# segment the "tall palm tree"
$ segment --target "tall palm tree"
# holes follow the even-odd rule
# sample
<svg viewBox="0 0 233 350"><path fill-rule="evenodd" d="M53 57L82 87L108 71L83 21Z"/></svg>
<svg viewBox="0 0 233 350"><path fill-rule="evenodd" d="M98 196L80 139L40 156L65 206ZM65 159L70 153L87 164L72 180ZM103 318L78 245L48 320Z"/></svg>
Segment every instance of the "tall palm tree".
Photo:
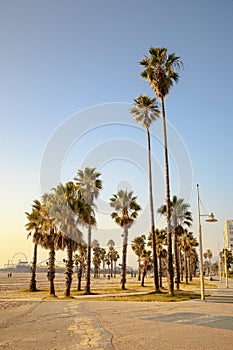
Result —
<svg viewBox="0 0 233 350"><path fill-rule="evenodd" d="M143 252L145 248L146 241L146 237L145 235L141 235L136 237L132 240L131 247L134 252L138 258L138 281L142 280L141 279L141 260Z"/></svg>
<svg viewBox="0 0 233 350"><path fill-rule="evenodd" d="M179 79L179 75L178 73L182 65L180 58L173 53L168 55L166 48L157 48L151 47L149 50L150 57L144 56L143 60L138 63L146 68L141 73L142 78L148 81L157 96L160 100L162 115L164 142L164 154L165 172L166 194L166 203L167 211L166 209L167 232L168 261L168 279L169 293L172 297L174 294L173 268L172 249L172 242L170 222L170 189L169 168L167 144L166 116L165 113L164 98L169 92L174 82L177 83Z"/></svg>
<svg viewBox="0 0 233 350"><path fill-rule="evenodd" d="M121 227L123 228L123 239L122 262L122 273L121 286L122 290L126 289L125 285L126 283L126 265L127 253L128 235L128 231L134 222L138 215L138 211L141 209L139 205L136 201L137 197L133 196L133 191L128 193L128 190L119 190L116 195L115 193L110 200L110 205L115 211L111 215L112 219Z"/></svg>
<svg viewBox="0 0 233 350"><path fill-rule="evenodd" d="M31 270L31 277L29 289L31 293L37 291L36 271L37 261L37 255L38 245L42 239L41 228L43 224L43 218L41 214L41 211L42 205L39 200L34 200L31 213L25 212L28 221L26 225L26 230L29 231L27 238L28 237L32 236L32 238L34 243L33 260Z"/></svg>
<svg viewBox="0 0 233 350"><path fill-rule="evenodd" d="M47 193L43 195L42 200L43 204L42 209L44 220L42 231L43 235L43 239L41 243L42 247L49 250L49 260L48 275L48 279L50 283L50 295L55 296L55 286L54 282L55 276L55 251L60 249L64 250L65 246L65 242L63 236L55 224L56 220L53 216L53 209L55 201L55 196L51 193L47 194Z"/></svg>
<svg viewBox="0 0 233 350"><path fill-rule="evenodd" d="M66 283L65 296L70 296L70 292L71 288L73 272L73 254L77 249L78 245L82 243L82 232L79 230L78 225L83 225L89 223L91 219L93 222L94 218L90 215L92 211L90 206L84 200L81 195L78 191L74 183L71 180L64 185L60 184L53 190L54 194L53 198L55 199L52 204L50 210L51 214L54 218L55 223L57 228L63 237L65 246L67 251L66 276Z"/></svg>
<svg viewBox="0 0 233 350"><path fill-rule="evenodd" d="M152 181L151 158L151 148L150 131L150 127L153 122L159 117L159 111L157 102L155 98L151 98L146 95L140 95L138 98L134 99L134 105L131 110L131 114L136 118L136 122L142 122L142 126L146 129L147 134L148 154L148 175L150 206L150 215L152 238L152 246L154 265L154 282L156 291L159 291L158 272L157 260L156 251L156 239L155 230L154 215L153 200Z"/></svg>
<svg viewBox="0 0 233 350"><path fill-rule="evenodd" d="M190 205L184 202L184 199L180 198L177 198L177 196L173 196L173 198L170 202L170 227L173 233L174 260L175 270L175 275L176 289L179 290L180 278L180 260L178 248L178 237L182 235L183 231L182 225L186 225L186 226L190 227L192 223L192 215L190 211L189 212ZM165 215L167 210L167 205L163 205L158 209L158 213Z"/></svg>
<svg viewBox="0 0 233 350"><path fill-rule="evenodd" d="M82 196L92 209L94 205L94 200L98 197L100 189L102 189L102 182L99 178L102 173L96 172L96 168L92 168L86 167L84 171L80 170L77 171L77 175L74 179L76 182L77 189L81 192ZM94 224L93 220L90 219L88 226L88 231L87 254L87 260L86 279L86 283L85 294L91 294L90 282L91 266L91 229Z"/></svg>

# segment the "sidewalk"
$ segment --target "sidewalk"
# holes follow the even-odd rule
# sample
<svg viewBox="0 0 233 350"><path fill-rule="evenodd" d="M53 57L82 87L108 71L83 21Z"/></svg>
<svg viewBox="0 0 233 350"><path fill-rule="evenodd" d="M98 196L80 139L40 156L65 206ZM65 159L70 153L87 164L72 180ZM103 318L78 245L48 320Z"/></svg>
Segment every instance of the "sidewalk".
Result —
<svg viewBox="0 0 233 350"><path fill-rule="evenodd" d="M232 281L229 289L224 288L224 285L218 283L219 289L205 291L212 295L204 301L196 300L190 301L166 303L107 302L103 303L96 301L85 302L85 308L90 312L95 314L100 320L102 324L107 330L113 334L113 344L115 349L122 350L160 349L163 348L169 349L226 350L231 350L233 342L233 299L229 305L213 298L220 295L223 297L228 295L233 296L233 285Z"/></svg>
<svg viewBox="0 0 233 350"><path fill-rule="evenodd" d="M0 303L0 349L15 350L72 350L76 349L83 350L91 349L100 350L130 350L159 349L164 348L168 349L207 350L232 350L233 338L233 303L226 303L233 295L233 281L229 281L229 289L225 289L225 284L215 280L219 287L217 290L206 290L206 294L212 294L204 301L196 300L180 302L138 302L85 300L84 298L70 301L5 300Z"/></svg>

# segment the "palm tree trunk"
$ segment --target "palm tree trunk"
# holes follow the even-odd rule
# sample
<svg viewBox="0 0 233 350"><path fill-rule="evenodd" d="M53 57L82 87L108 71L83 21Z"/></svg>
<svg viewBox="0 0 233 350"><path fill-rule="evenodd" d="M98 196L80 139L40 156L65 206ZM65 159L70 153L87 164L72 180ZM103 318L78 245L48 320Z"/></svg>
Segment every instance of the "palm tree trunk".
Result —
<svg viewBox="0 0 233 350"><path fill-rule="evenodd" d="M113 276L113 260L111 258L111 274L110 274L112 278Z"/></svg>
<svg viewBox="0 0 233 350"><path fill-rule="evenodd" d="M69 297L70 295L70 291L72 282L73 268L73 254L72 243L71 239L69 239L67 247L67 257L66 274L66 285L65 296Z"/></svg>
<svg viewBox="0 0 233 350"><path fill-rule="evenodd" d="M179 251L180 259L179 257L180 263L180 274L181 276L180 277L182 282L183 280L183 270L182 257L182 253L180 248Z"/></svg>
<svg viewBox="0 0 233 350"><path fill-rule="evenodd" d="M140 265L141 261L140 260L140 256L138 259L138 281L141 281L141 269Z"/></svg>
<svg viewBox="0 0 233 350"><path fill-rule="evenodd" d="M83 271L82 264L80 264L78 272L78 283L77 290L80 291L81 291L81 287L82 273Z"/></svg>
<svg viewBox="0 0 233 350"><path fill-rule="evenodd" d="M149 128L147 128L147 132L148 150L148 167L149 187L150 207L151 230L152 236L152 247L153 257L154 277L154 283L156 292L159 292L159 288L158 271L158 266L156 248L156 236L155 231L154 216L153 201L152 182L151 160L151 152L150 135Z"/></svg>
<svg viewBox="0 0 233 350"><path fill-rule="evenodd" d="M125 226L124 231L123 245L122 256L122 274L121 285L121 289L124 290L127 288L125 286L126 282L126 267L127 251L128 233L128 228L126 227Z"/></svg>
<svg viewBox="0 0 233 350"><path fill-rule="evenodd" d="M162 287L162 258L160 253L159 258L159 285L161 289Z"/></svg>
<svg viewBox="0 0 233 350"><path fill-rule="evenodd" d="M187 285L188 283L188 260L187 262L188 258L187 260L187 254L185 251L185 280Z"/></svg>
<svg viewBox="0 0 233 350"><path fill-rule="evenodd" d="M34 246L33 261L31 269L31 275L30 286L29 288L30 292L34 292L37 291L36 282L36 273L37 257L37 249L38 247L36 243L35 242Z"/></svg>
<svg viewBox="0 0 233 350"><path fill-rule="evenodd" d="M144 269L142 273L142 277L141 286L144 287L144 283L146 274L146 270Z"/></svg>
<svg viewBox="0 0 233 350"><path fill-rule="evenodd" d="M50 295L56 296L55 295L55 287L54 283L55 275L55 251L53 243L51 247L50 246L49 259L49 265L48 278L50 282Z"/></svg>
<svg viewBox="0 0 233 350"><path fill-rule="evenodd" d="M189 260L188 258L189 266L189 280L191 283L192 279L192 258L190 254L189 256Z"/></svg>
<svg viewBox="0 0 233 350"><path fill-rule="evenodd" d="M89 225L88 228L88 237L87 254L87 259L86 276L86 283L85 294L91 294L90 284L91 268L91 225Z"/></svg>
<svg viewBox="0 0 233 350"><path fill-rule="evenodd" d="M171 226L170 221L171 212L170 205L170 192L169 171L168 153L167 146L167 139L166 122L165 113L164 100L163 96L159 99L161 100L162 114L163 129L164 137L164 154L165 172L166 194L166 211L167 233L167 239L168 261L168 283L169 295L172 296L174 295L174 290L173 269L172 244Z"/></svg>
<svg viewBox="0 0 233 350"><path fill-rule="evenodd" d="M179 261L178 246L177 237L176 228L173 230L173 234L174 250L174 260L175 272L175 276L176 290L179 290L180 282L180 274ZM176 227L176 225L174 226Z"/></svg>

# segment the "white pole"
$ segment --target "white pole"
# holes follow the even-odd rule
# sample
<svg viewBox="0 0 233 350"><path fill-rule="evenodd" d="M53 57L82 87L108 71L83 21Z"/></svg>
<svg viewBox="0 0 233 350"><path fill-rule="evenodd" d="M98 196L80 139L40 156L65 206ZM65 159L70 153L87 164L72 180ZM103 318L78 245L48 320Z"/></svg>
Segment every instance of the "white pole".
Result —
<svg viewBox="0 0 233 350"><path fill-rule="evenodd" d="M201 296L201 300L204 301L205 299L205 291L204 282L203 265L203 256L202 239L201 225L200 216L200 205L199 190L199 186L197 183L197 195L198 213L198 224L199 242L199 252L200 258L199 256L200 262L200 278Z"/></svg>

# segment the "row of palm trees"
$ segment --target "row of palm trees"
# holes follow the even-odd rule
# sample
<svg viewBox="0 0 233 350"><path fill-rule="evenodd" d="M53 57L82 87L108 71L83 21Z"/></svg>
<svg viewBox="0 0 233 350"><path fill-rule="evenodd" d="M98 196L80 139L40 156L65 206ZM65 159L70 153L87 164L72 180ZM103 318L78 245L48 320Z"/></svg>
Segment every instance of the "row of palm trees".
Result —
<svg viewBox="0 0 233 350"><path fill-rule="evenodd" d="M168 54L167 49L159 47L158 48L150 47L149 56L145 56L139 63L144 69L141 73L141 77L147 81L155 94L153 99L146 95L141 95L135 99L131 113L137 122L141 122L147 133L148 153L148 176L150 207L150 226L155 290L159 291L159 282L156 234L154 217L153 198L152 178L150 126L161 114L162 118L164 141L164 155L166 202L160 213L166 216L167 267L169 294L174 295L173 255L175 267L175 278L178 289L180 281L178 263L179 262L177 237L183 229L179 217L176 221L172 215L172 203L170 199L170 184L169 171L168 148L166 125L166 119L164 99L168 95L173 84L179 81L179 71L183 67L179 57L174 54ZM96 224L94 209L94 202L97 197L102 186L102 182L99 178L100 174L93 168L86 168L84 172L79 170L73 182L69 182L64 186L59 184L61 192L59 197L59 188L54 189L53 193L43 196L42 203L34 202L32 213L27 214L29 221L27 228L30 232L33 225L33 239L37 242L35 232L48 236L46 246L51 249L50 260L54 259L54 249L60 244L63 250L67 246L67 264L69 268L67 272L67 290L65 294L69 295L69 287L72 280L72 252L77 248L77 244L81 243L81 233L77 228L77 224L88 225L86 283L86 294L90 293L91 242L91 234L92 226ZM126 277L126 262L128 239L128 231L136 218L141 208L132 192L120 190L117 194L113 195L109 203L114 209L112 218L123 230L122 271L122 289L125 289ZM65 216L60 214L60 209L54 209L54 199L62 202L65 211L68 211ZM37 203L42 209L38 223L33 223L32 215L37 215L36 210ZM54 270L51 265L49 278L54 279ZM49 239L57 243L53 246ZM65 201L61 200L61 196L65 197Z"/></svg>
<svg viewBox="0 0 233 350"><path fill-rule="evenodd" d="M54 284L55 272L55 252L59 249L67 251L66 268L66 285L65 296L70 296L74 263L79 266L78 279L78 290L81 290L81 279L85 267L86 282L85 291L86 295L91 293L90 283L91 273L91 249L93 246L93 253L94 275L98 278L101 260L109 266L110 276L113 274L113 263L116 271L116 262L119 257L118 253L114 247L115 244L113 240L109 240L108 244L109 248L108 252L99 246L99 242L95 240L91 242L91 235L92 227L96 225L94 200L98 197L99 191L102 187L102 182L99 178L101 174L97 172L95 168L87 168L83 170L78 170L75 178L64 185L60 184L55 188L53 188L51 193L43 195L41 201L35 200L33 204L31 213L26 213L27 221L26 228L29 233L28 236L32 236L34 244L34 252L30 285L30 291L36 291L36 276L37 250L38 244L49 251L49 261L48 278L50 282L50 295L55 295L55 288ZM114 208L112 218L123 230L122 273L121 288L125 290L126 278L126 267L128 236L128 231L131 226L138 215L138 211L141 209L133 193L126 190L119 190L117 194L114 194L110 200L110 206ZM83 241L83 235L79 227L86 226L88 231L87 244Z"/></svg>
<svg viewBox="0 0 233 350"><path fill-rule="evenodd" d="M197 245L198 245L196 240L192 233L185 229L177 238L177 247L179 259L178 268L180 281L183 281L185 272L185 282L187 283L192 280L193 274L195 276L198 265L198 256L196 250ZM138 236L134 238L131 245L132 249L135 253L138 259L138 280L141 281L141 285L144 286L144 279L148 271L152 270L153 264L153 260L151 256L151 250L146 247L152 247L152 236L151 233L147 240L145 235ZM163 287L162 280L162 276L167 274L167 256L168 256L166 247L167 245L167 235L165 229L156 229L155 233L157 242L156 251L158 259L159 283L159 287L162 288Z"/></svg>
<svg viewBox="0 0 233 350"><path fill-rule="evenodd" d="M32 212L26 213L27 221L26 228L29 233L28 236L32 236L34 244L34 253L32 267L32 273L30 285L30 291L36 291L36 274L37 248L38 244L44 248L49 250L49 261L48 278L50 282L50 294L55 295L54 279L55 277L55 251L59 249L63 250L66 248L67 252L66 269L66 288L65 295L70 297L70 293L73 271L73 254L83 243L82 233L79 228L81 226L86 226L88 230L86 277L86 293L90 295L90 278L91 256L91 228L96 225L95 213L93 208L94 206L94 199L97 198L99 191L102 187L102 181L99 179L100 173L96 172L95 168L85 168L84 171L78 170L77 175L73 181L68 182L64 185L60 184L49 193L43 195L41 201L35 200L32 206Z"/></svg>
<svg viewBox="0 0 233 350"><path fill-rule="evenodd" d="M92 247L93 255L92 262L94 266L94 278L100 277L101 264L102 262L102 267L103 277L106 277L106 264L108 269L108 274L111 278L116 276L116 263L119 258L118 252L115 248L115 242L111 239L107 242L108 249L100 247L98 240L94 239L92 242ZM86 274L87 258L87 245L85 241L78 245L77 250L74 256L74 263L76 267L78 284L76 289L81 292L81 285L82 277Z"/></svg>
<svg viewBox="0 0 233 350"><path fill-rule="evenodd" d="M193 234L186 229L192 225L192 215L189 209L189 204L185 203L183 199L180 199L174 196L170 203L171 211L170 222L173 229L172 233L173 237L173 255L176 289L179 290L180 286L180 282L183 278L183 267L185 267L186 277L186 283L188 278L192 279L191 267L195 262L195 269L198 260L196 251L195 249L198 245L197 241ZM155 229L156 243L156 253L158 270L159 286L160 288L162 285L162 271L164 268L164 263L168 258L168 249L164 248L168 246L167 229ZM135 238L132 242L132 248L138 258L139 278L140 280L141 266L143 269L143 260L149 251L145 249L146 241L146 235L142 235ZM162 215L166 215L166 205L162 205L157 211ZM151 232L148 238L148 246L153 247L153 234ZM184 256L182 258L182 251ZM152 260L154 264L154 259L152 259Z"/></svg>

